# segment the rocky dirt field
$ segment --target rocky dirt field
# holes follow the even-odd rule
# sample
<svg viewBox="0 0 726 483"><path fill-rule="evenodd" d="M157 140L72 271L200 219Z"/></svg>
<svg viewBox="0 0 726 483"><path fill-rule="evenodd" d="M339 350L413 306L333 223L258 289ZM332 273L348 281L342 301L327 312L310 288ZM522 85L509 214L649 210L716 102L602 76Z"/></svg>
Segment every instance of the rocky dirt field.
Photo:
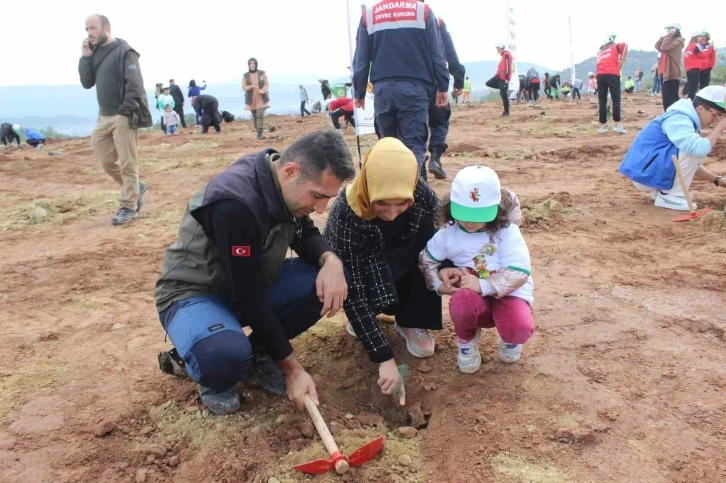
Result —
<svg viewBox="0 0 726 483"><path fill-rule="evenodd" d="M304 412L253 387L240 385L243 411L231 417L212 417L200 406L194 384L159 373L155 355L169 346L155 312L153 290L165 247L172 243L188 196L241 155L270 146L281 149L306 132L326 128L326 119L269 118L278 138L257 142L248 122L225 125L222 135L199 136L191 130L165 138L158 131L140 134L140 166L149 188L142 216L128 227L111 227L118 189L95 163L89 139L57 140L47 148L61 150L59 157L28 149L0 154L0 429L0 481L9 483L56 482L499 482L713 482L726 480L726 277L726 224L722 213L726 192L697 180L693 187L696 202L716 208L709 216L691 223L671 223L674 213L656 208L615 171L635 135L662 107L644 96L624 100L626 135L598 135L594 108L587 103L543 102L540 107L514 106L511 119L499 119L499 105L455 107L445 164L451 179L459 168L478 163L492 166L528 209L524 232L532 255L537 331L517 365L505 365L497 360L495 333L488 331L480 344L485 363L476 375L464 376L456 369L456 344L447 313L434 358L421 362L410 357L389 323L385 326L399 361L408 364L407 409L397 409L376 387L377 368L369 362L360 344L346 333L342 316L324 320L294 342L297 354L318 383L322 413L345 452L382 434L387 439L382 456L344 476L307 477L293 471L291 466L325 454ZM707 166L726 175L726 143L718 145ZM431 181L439 195L446 194L451 181Z"/></svg>

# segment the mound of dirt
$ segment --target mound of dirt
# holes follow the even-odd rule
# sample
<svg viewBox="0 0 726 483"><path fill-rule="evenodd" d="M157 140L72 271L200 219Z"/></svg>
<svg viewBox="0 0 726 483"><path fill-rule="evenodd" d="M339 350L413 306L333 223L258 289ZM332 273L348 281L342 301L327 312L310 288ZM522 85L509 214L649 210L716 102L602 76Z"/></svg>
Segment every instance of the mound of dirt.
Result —
<svg viewBox="0 0 726 483"><path fill-rule="evenodd" d="M582 160L588 158L620 156L624 154L625 152L622 147L611 145L600 145L589 144L578 147L561 149L544 152L540 154L553 156L559 159L566 160Z"/></svg>

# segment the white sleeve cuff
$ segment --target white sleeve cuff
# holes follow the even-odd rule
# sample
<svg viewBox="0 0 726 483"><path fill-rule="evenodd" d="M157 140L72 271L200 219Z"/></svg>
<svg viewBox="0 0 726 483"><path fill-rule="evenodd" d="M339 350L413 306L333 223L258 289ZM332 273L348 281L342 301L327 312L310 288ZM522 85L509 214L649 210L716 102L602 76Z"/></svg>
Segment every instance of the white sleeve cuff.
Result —
<svg viewBox="0 0 726 483"><path fill-rule="evenodd" d="M443 286L443 282L441 279L437 279L439 280L434 281L433 286L433 290L439 295L441 295L438 291L441 286L442 284Z"/></svg>
<svg viewBox="0 0 726 483"><path fill-rule="evenodd" d="M482 296L492 296L497 294L497 293L493 286L488 280L480 279L479 281L482 294Z"/></svg>

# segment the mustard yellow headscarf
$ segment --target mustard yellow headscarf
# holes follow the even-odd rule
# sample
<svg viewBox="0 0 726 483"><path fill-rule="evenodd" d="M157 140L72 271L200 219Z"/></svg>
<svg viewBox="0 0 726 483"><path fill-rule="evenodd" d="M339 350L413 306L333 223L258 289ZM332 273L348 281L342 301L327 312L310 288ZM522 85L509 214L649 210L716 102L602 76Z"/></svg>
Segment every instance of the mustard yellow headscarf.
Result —
<svg viewBox="0 0 726 483"><path fill-rule="evenodd" d="M389 137L382 139L366 154L361 171L351 184L346 188L346 197L349 205L358 216L365 220L370 220L376 217L372 205L377 201L389 199L408 199L411 205L414 200L414 191L418 181L419 169L415 156L402 142L395 138Z"/></svg>

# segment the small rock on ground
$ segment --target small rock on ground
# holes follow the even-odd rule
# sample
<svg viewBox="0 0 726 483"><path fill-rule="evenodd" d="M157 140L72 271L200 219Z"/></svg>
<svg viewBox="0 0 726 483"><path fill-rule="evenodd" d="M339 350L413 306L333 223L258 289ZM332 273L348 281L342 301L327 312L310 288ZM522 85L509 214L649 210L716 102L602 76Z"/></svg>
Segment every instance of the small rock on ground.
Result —
<svg viewBox="0 0 726 483"><path fill-rule="evenodd" d="M405 467L409 467L412 463L412 459L409 455L403 454L405 455L401 455L398 459L398 464L401 466Z"/></svg>
<svg viewBox="0 0 726 483"><path fill-rule="evenodd" d="M415 438L418 432L418 430L417 429L412 427L405 426L403 427L398 428L397 432L402 438L407 439L411 439Z"/></svg>
<svg viewBox="0 0 726 483"><path fill-rule="evenodd" d="M94 431L94 435L97 437L102 437L114 431L117 427L115 423L111 421L104 421L97 426Z"/></svg>
<svg viewBox="0 0 726 483"><path fill-rule="evenodd" d="M597 444L597 438L594 431L590 429L579 428L574 430L564 429L560 429L555 432L554 439L560 443L575 444Z"/></svg>
<svg viewBox="0 0 726 483"><path fill-rule="evenodd" d="M29 217L29 224L33 225L42 223L48 220L50 216L50 211L40 206L36 206L32 212Z"/></svg>
<svg viewBox="0 0 726 483"><path fill-rule="evenodd" d="M340 435L344 429L344 425L343 427L339 422L334 421L330 423L329 428L332 434L335 435Z"/></svg>
<svg viewBox="0 0 726 483"><path fill-rule="evenodd" d="M361 413L356 416L356 420L360 422L364 426L375 426L384 423L384 418L380 414L374 413Z"/></svg>
<svg viewBox="0 0 726 483"><path fill-rule="evenodd" d="M308 421L305 421L300 427L300 431L303 436L309 439L313 437L315 434L315 429L312 423Z"/></svg>
<svg viewBox="0 0 726 483"><path fill-rule="evenodd" d="M135 477L135 482L138 483L145 483L147 479L147 470L142 468L137 470Z"/></svg>
<svg viewBox="0 0 726 483"><path fill-rule="evenodd" d="M270 477L267 481L267 483L281 483L279 479L275 477Z"/></svg>
<svg viewBox="0 0 726 483"><path fill-rule="evenodd" d="M430 372L432 371L432 367L425 360L418 365L418 371L425 374Z"/></svg>
<svg viewBox="0 0 726 483"><path fill-rule="evenodd" d="M409 410L408 414L411 426L417 429L420 429L426 427L428 423L427 423L420 401L413 406Z"/></svg>

